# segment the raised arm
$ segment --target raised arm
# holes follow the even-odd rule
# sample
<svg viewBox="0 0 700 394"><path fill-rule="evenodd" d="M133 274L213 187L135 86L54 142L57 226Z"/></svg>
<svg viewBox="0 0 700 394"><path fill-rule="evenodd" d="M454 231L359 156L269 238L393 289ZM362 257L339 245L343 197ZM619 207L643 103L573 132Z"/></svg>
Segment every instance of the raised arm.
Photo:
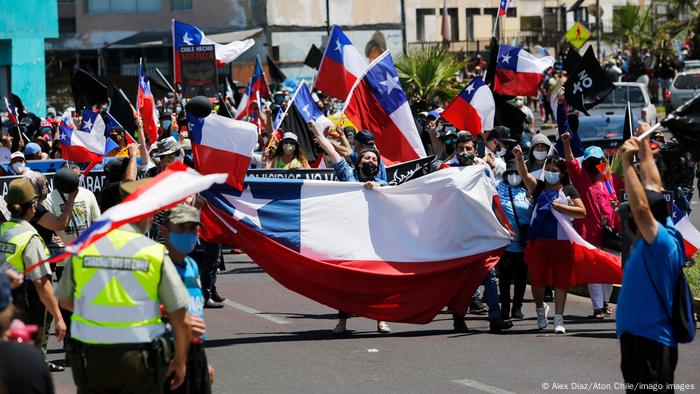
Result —
<svg viewBox="0 0 700 394"><path fill-rule="evenodd" d="M623 169L625 178L625 190L627 195L631 213L636 225L647 244L652 244L656 238L658 231L658 225L652 213L641 181L632 163L634 155L640 151L640 143L634 138L629 138L620 149Z"/></svg>
<svg viewBox="0 0 700 394"><path fill-rule="evenodd" d="M317 128L315 122L308 122L307 124L309 128L317 139L320 146L329 157L333 164L337 163L342 160L344 160L325 136L322 131Z"/></svg>
<svg viewBox="0 0 700 394"><path fill-rule="evenodd" d="M520 176L528 191L528 192L533 193L537 185L537 181L534 176L529 173L526 165L524 161L521 147L517 144L512 151L515 157L516 162L517 170Z"/></svg>
<svg viewBox="0 0 700 394"><path fill-rule="evenodd" d="M639 152L638 154L640 162L639 168L640 172L641 181L645 189L652 190L659 192L663 191L663 186L658 169L654 160L650 145L648 139L645 139L639 143ZM641 123L636 135L641 134L650 128L650 125L646 123Z"/></svg>
<svg viewBox="0 0 700 394"><path fill-rule="evenodd" d="M564 155L565 160L568 161L575 160L571 147L571 135L567 132L561 135L561 139L563 147Z"/></svg>

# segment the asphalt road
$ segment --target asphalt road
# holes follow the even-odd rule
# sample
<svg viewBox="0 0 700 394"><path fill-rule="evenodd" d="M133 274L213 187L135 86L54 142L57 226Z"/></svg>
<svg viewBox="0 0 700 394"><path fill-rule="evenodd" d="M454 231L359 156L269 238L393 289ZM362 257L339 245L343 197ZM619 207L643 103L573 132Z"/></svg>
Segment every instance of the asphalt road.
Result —
<svg viewBox="0 0 700 394"><path fill-rule="evenodd" d="M570 295L565 315L567 335L555 335L549 330L537 332L530 292L526 292L525 319L518 321L506 335L493 335L488 332L488 321L482 316L468 315L469 334L453 334L451 316L445 313L438 315L432 323L425 325L391 324L392 333L388 335L377 334L375 321L356 317L349 321L350 335L338 336L331 333L335 323L335 311L284 288L264 273L244 255L227 255L227 271L219 276L219 292L228 298L225 309L206 311L205 316L208 328L206 345L208 357L216 370L215 392L222 393L425 393L429 392L532 393L552 390L555 384L567 385L569 391L591 386L593 391L612 392L622 382L619 367L619 350L613 318L598 322L587 316L591 314L590 300ZM700 360L700 341L681 346L675 382L692 385L700 391L700 376L696 373ZM58 393L74 392L70 371L53 373ZM49 347L49 359L62 363L65 356L53 339Z"/></svg>

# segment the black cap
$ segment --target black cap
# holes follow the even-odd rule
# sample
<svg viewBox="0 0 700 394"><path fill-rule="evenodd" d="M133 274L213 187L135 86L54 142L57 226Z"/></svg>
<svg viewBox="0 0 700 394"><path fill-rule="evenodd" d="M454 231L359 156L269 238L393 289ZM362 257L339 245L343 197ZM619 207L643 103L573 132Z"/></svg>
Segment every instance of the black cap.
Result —
<svg viewBox="0 0 700 394"><path fill-rule="evenodd" d="M370 145L374 144L374 136L372 132L368 130L361 130L355 134L355 141L356 141L363 145Z"/></svg>
<svg viewBox="0 0 700 394"><path fill-rule="evenodd" d="M498 125L494 129L487 131L487 140L496 139L504 143L517 143L513 138L512 140L510 130L508 127Z"/></svg>
<svg viewBox="0 0 700 394"><path fill-rule="evenodd" d="M204 118L210 114L213 108L211 103L207 97L201 96L197 96L188 101L188 102L185 106L186 111L190 114L198 118Z"/></svg>
<svg viewBox="0 0 700 394"><path fill-rule="evenodd" d="M69 168L60 168L55 174L53 182L54 187L60 192L64 194L69 194L73 192L78 188L79 184L79 175L73 170Z"/></svg>

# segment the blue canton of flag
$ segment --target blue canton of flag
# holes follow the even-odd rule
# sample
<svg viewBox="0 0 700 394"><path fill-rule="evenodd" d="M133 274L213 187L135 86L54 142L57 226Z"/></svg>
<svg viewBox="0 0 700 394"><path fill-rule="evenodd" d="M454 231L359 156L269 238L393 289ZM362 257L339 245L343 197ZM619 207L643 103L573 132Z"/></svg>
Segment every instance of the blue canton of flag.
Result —
<svg viewBox="0 0 700 394"><path fill-rule="evenodd" d="M305 82L302 82L299 87L299 91L294 99L294 104L306 122L314 121L323 116L322 112L320 110L314 101L308 87Z"/></svg>
<svg viewBox="0 0 700 394"><path fill-rule="evenodd" d="M370 66L364 78L369 85L373 94L387 114L391 114L402 105L407 102L407 98L399 82L398 74L393 64L391 55L382 57L380 61Z"/></svg>
<svg viewBox="0 0 700 394"><path fill-rule="evenodd" d="M471 102L474 95L479 88L485 85L481 77L475 77L472 81L459 95L467 101L467 102Z"/></svg>
<svg viewBox="0 0 700 394"><path fill-rule="evenodd" d="M499 49L497 63L497 67L513 71L517 71L518 61L518 57L521 50L519 47L515 47L503 44L500 44Z"/></svg>

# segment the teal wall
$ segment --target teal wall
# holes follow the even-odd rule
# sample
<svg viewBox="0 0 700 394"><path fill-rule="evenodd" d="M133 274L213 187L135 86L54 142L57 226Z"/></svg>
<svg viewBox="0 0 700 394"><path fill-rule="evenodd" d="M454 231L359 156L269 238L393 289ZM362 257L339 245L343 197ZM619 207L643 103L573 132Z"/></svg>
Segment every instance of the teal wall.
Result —
<svg viewBox="0 0 700 394"><path fill-rule="evenodd" d="M58 37L58 27L57 0L0 0L0 40L11 40L9 41L0 41L0 64L11 64L11 91L21 98L27 110L41 116L45 116L46 106L45 53L44 39Z"/></svg>

